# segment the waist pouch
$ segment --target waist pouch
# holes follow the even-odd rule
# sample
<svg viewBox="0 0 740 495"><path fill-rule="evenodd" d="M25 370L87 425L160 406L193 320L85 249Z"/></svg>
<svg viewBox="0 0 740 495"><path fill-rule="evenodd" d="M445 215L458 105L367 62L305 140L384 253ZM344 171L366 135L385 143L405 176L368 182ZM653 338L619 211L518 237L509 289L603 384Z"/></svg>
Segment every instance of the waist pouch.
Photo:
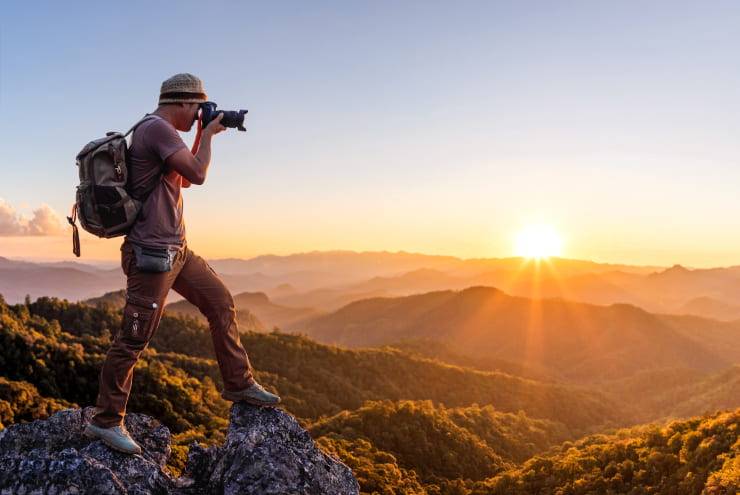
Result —
<svg viewBox="0 0 740 495"><path fill-rule="evenodd" d="M141 271L152 272L167 272L172 269L173 263L178 250L173 248L158 248L146 247L133 244L133 248L136 260L136 268Z"/></svg>

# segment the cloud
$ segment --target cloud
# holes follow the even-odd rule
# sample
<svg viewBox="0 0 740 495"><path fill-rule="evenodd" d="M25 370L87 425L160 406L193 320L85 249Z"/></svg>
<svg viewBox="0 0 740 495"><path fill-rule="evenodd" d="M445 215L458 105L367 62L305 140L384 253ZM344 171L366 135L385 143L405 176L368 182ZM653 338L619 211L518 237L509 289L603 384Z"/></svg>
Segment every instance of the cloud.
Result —
<svg viewBox="0 0 740 495"><path fill-rule="evenodd" d="M0 236L52 236L64 234L63 223L60 216L48 205L43 204L33 212L33 216L29 219L18 213L12 205L0 198Z"/></svg>

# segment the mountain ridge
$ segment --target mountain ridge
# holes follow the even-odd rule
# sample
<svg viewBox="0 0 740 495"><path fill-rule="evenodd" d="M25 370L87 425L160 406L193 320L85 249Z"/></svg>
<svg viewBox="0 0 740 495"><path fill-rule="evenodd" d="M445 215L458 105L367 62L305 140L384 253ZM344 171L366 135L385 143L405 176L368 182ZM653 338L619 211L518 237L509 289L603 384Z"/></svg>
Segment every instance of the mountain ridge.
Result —
<svg viewBox="0 0 740 495"><path fill-rule="evenodd" d="M716 370L733 362L704 345L685 330L678 331L676 325L686 320L673 317L666 320L633 305L619 304L603 306L553 299L532 299L509 295L495 288L476 286L457 291L438 291L394 298L382 297L353 302L332 313L288 327L290 331L301 331L318 340L335 345L356 346L383 345L402 338L430 338L454 343L456 347L475 356L485 355L542 365L576 377L609 377L609 367L629 366L638 369L672 365L677 361L706 370Z"/></svg>

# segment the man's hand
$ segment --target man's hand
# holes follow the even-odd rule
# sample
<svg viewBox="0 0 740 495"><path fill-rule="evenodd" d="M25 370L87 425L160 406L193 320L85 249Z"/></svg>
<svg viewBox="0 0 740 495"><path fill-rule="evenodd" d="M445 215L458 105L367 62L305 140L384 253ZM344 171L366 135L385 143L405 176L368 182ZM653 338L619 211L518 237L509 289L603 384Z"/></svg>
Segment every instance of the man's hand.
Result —
<svg viewBox="0 0 740 495"><path fill-rule="evenodd" d="M226 127L220 123L223 117L223 112L220 112L206 127L202 132L207 133L214 135L222 131L226 130Z"/></svg>

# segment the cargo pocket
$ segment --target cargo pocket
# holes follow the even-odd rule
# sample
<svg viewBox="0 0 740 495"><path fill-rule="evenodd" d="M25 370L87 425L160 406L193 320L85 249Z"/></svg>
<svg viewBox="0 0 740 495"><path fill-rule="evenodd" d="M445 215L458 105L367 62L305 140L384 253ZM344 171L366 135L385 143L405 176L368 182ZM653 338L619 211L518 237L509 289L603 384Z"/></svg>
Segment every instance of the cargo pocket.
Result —
<svg viewBox="0 0 740 495"><path fill-rule="evenodd" d="M156 302L152 299L131 294L126 294L127 303L124 309L122 328L122 336L130 340L143 343L148 342L151 336L158 306Z"/></svg>

